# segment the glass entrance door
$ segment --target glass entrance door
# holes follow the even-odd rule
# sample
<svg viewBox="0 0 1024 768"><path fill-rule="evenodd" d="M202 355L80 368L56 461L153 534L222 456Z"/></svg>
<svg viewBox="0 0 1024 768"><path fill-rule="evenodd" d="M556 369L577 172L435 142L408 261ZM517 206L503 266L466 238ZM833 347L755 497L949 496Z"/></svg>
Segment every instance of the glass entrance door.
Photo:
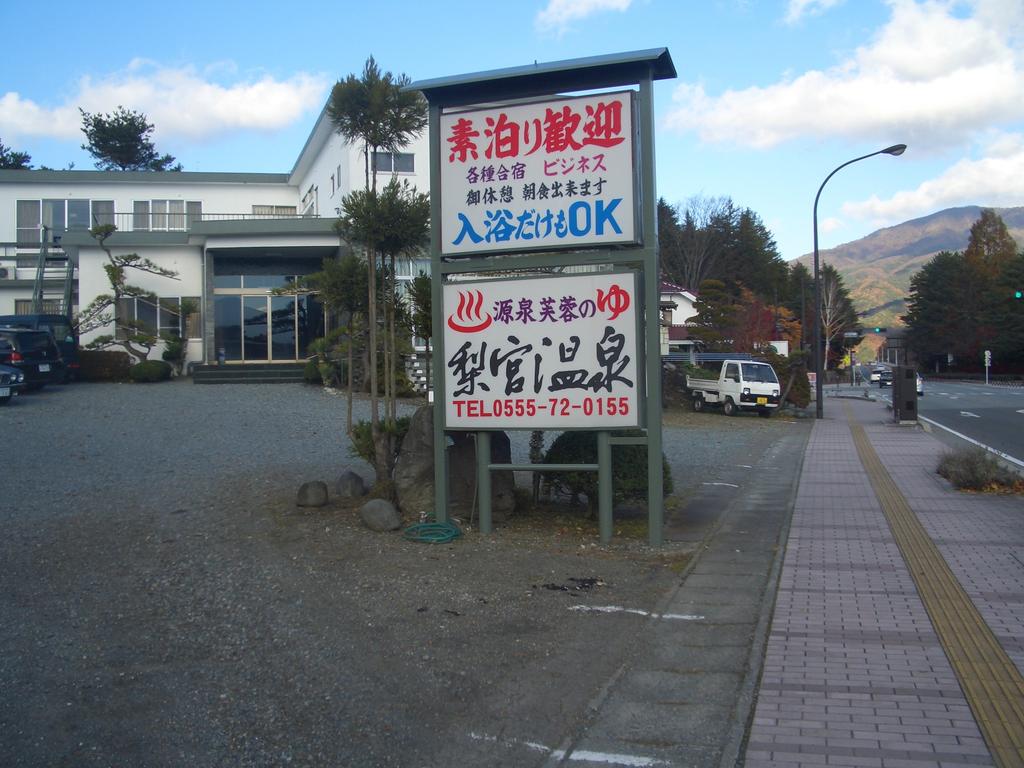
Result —
<svg viewBox="0 0 1024 768"><path fill-rule="evenodd" d="M242 359L250 362L266 361L270 360L268 344L268 301L270 297L264 296L246 296L242 297L243 321L243 334Z"/></svg>
<svg viewBox="0 0 1024 768"><path fill-rule="evenodd" d="M324 309L315 295L307 294L276 295L271 292L299 279L298 275L282 273L283 274L249 274L227 273L214 275L215 352L223 349L225 360L235 362L278 362L302 360L307 356L309 343L324 334L325 322Z"/></svg>

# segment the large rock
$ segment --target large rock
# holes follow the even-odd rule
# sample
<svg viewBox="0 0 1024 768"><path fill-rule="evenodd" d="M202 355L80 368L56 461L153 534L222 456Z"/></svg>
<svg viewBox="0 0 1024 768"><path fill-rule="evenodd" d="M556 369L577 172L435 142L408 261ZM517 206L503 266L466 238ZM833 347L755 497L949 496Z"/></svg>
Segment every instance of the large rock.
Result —
<svg viewBox="0 0 1024 768"><path fill-rule="evenodd" d="M421 512L433 511L434 501L433 421L433 406L427 405L419 408L412 417L409 429L403 440L393 474L393 479L395 491L401 512L410 517L418 518Z"/></svg>
<svg viewBox="0 0 1024 768"><path fill-rule="evenodd" d="M319 481L310 481L302 484L297 494L296 504L300 507L320 507L325 506L328 502L328 489L326 483Z"/></svg>
<svg viewBox="0 0 1024 768"><path fill-rule="evenodd" d="M362 477L356 473L350 470L342 473L335 481L335 491L338 496L344 498L359 498L367 494L367 490L366 485Z"/></svg>
<svg viewBox="0 0 1024 768"><path fill-rule="evenodd" d="M361 507L359 513L364 524L373 531L384 532L396 530L402 526L402 517L398 510L391 502L381 499L372 499Z"/></svg>
<svg viewBox="0 0 1024 768"><path fill-rule="evenodd" d="M402 444L393 475L396 495L402 512L409 517L418 518L420 513L432 511L434 507L433 418L433 406L423 406L416 411ZM476 488L476 458L475 435L464 432L448 432L452 443L448 448L449 491L449 514L466 521L479 519L479 505L474 503ZM514 476L511 471L491 472L492 496L492 521L501 523L513 514L515 505L514 488ZM491 463L511 463L511 443L505 432L491 432Z"/></svg>
<svg viewBox="0 0 1024 768"><path fill-rule="evenodd" d="M452 432L453 444L448 448L449 455L448 464L450 483L449 511L451 515L466 521L473 520L475 525L479 519L479 505L476 501L476 437L473 433ZM492 522L497 523L503 522L513 515L515 507L514 474L510 471L492 471L491 475L492 507ZM503 432L491 432L491 452L490 463L511 463L511 446L509 436Z"/></svg>

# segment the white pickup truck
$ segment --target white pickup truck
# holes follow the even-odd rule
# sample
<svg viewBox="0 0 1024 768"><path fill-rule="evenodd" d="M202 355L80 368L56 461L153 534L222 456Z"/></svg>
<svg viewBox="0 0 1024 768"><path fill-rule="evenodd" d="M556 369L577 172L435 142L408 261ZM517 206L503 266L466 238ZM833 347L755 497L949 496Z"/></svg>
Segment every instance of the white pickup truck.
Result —
<svg viewBox="0 0 1024 768"><path fill-rule="evenodd" d="M736 415L741 408L756 410L760 416L767 417L780 405L780 385L774 369L768 363L737 360L724 360L718 380L686 377L686 384L692 395L693 409L701 412L710 404L721 405L724 413L730 416Z"/></svg>

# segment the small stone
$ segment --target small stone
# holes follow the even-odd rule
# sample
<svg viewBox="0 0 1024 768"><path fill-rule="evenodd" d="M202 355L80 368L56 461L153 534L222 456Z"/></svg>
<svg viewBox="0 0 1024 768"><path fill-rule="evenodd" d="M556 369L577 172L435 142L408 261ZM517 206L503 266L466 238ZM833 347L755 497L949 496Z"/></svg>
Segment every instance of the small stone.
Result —
<svg viewBox="0 0 1024 768"><path fill-rule="evenodd" d="M350 470L342 473L335 482L335 491L338 496L344 498L358 498L366 495L367 491L366 485L362 477L356 473Z"/></svg>
<svg viewBox="0 0 1024 768"><path fill-rule="evenodd" d="M364 524L373 531L380 532L392 531L400 528L402 524L402 517L393 503L383 499L372 499L361 507L359 513Z"/></svg>
<svg viewBox="0 0 1024 768"><path fill-rule="evenodd" d="M296 503L298 507L320 507L325 506L328 502L328 489L326 484L322 481L311 481L302 484L298 492Z"/></svg>

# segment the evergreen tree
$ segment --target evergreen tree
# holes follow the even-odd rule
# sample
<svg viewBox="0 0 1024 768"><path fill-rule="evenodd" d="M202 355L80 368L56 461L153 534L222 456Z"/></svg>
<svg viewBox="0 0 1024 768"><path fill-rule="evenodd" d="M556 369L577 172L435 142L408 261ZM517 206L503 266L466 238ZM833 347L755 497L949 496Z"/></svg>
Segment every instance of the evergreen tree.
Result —
<svg viewBox="0 0 1024 768"><path fill-rule="evenodd" d="M365 188L363 192L354 192L342 200L342 216L339 222L340 230L352 241L364 245L367 254L371 413L371 433L374 443L376 475L379 483L388 482L394 458L392 429L381 430L378 397L378 353L377 260L386 239L391 235L388 222L381 216L389 204L377 199L376 164L372 162L374 153L381 151L397 152L423 131L427 121L427 105L421 94L404 89L410 83L408 76L382 72L371 56L366 63L361 77L350 75L333 87L327 111L336 131L349 142L361 144L364 152ZM393 367L394 361L388 349L389 330L385 319L385 362ZM393 422L394 398L385 398L388 426ZM397 240L408 243L413 232L410 227ZM385 304L385 316L394 318L394 311ZM393 257L401 251L392 244L389 250ZM412 199L402 199L401 204L412 203Z"/></svg>
<svg viewBox="0 0 1024 768"><path fill-rule="evenodd" d="M118 106L114 112L106 115L92 114L79 108L87 144L82 145L96 160L95 167L101 170L136 171L182 171L181 163L174 165L175 158L167 154L160 156L150 138L155 127L148 122L143 114Z"/></svg>
<svg viewBox="0 0 1024 768"><path fill-rule="evenodd" d="M0 170L14 169L23 170L31 168L31 156L27 153L15 151L0 142Z"/></svg>
<svg viewBox="0 0 1024 768"><path fill-rule="evenodd" d="M694 307L696 315L687 322L691 337L702 341L708 351L730 351L734 349L732 335L735 328L737 308L725 284L717 280L706 280L701 284Z"/></svg>
<svg viewBox="0 0 1024 768"><path fill-rule="evenodd" d="M918 359L923 362L956 351L962 340L960 332L964 322L959 303L954 300L954 291L964 283L966 270L962 254L958 252L942 251L913 275L910 282L910 294L907 298L907 312L901 319L906 326L906 340L908 346Z"/></svg>
<svg viewBox="0 0 1024 768"><path fill-rule="evenodd" d="M998 330L990 349L999 366L1008 366L1021 370L1024 366L1024 294L1024 254L1021 253L1005 263L994 285L987 313L989 326Z"/></svg>

